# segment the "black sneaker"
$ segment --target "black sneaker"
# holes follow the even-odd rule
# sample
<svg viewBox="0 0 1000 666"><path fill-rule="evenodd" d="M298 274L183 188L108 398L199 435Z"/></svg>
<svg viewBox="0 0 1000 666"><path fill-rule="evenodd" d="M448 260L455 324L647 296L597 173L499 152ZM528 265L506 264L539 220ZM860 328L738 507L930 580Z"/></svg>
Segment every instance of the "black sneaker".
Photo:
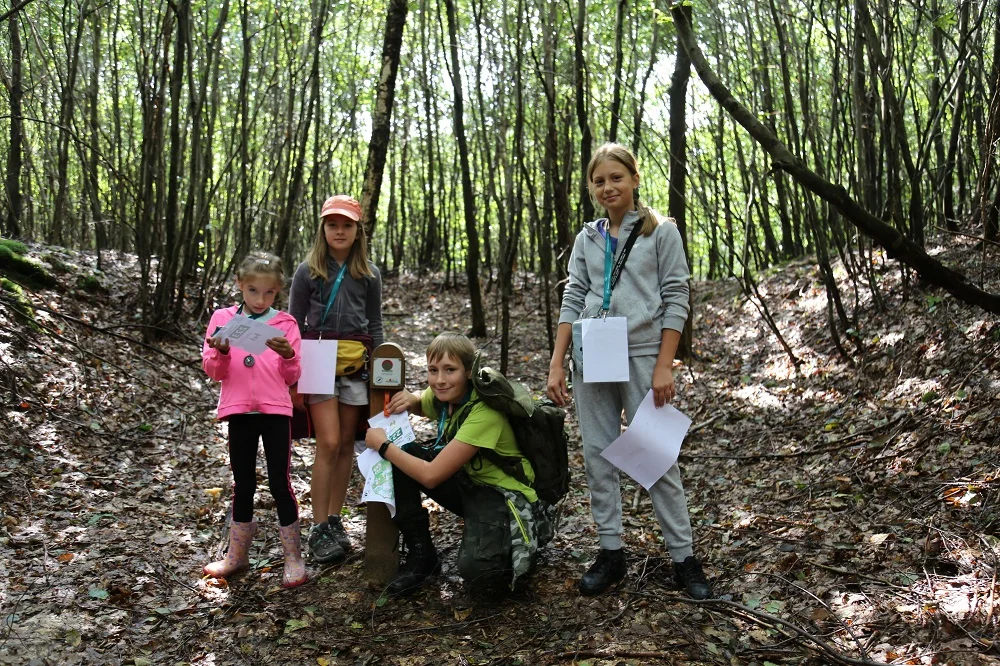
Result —
<svg viewBox="0 0 1000 666"><path fill-rule="evenodd" d="M330 533L345 553L350 552L354 547L344 528L340 516L328 516L327 525Z"/></svg>
<svg viewBox="0 0 1000 666"><path fill-rule="evenodd" d="M319 563L327 563L342 560L347 555L333 535L327 523L324 522L313 526L308 539L308 543L310 551L314 560Z"/></svg>
<svg viewBox="0 0 1000 666"><path fill-rule="evenodd" d="M674 575L676 584L685 589L690 597L697 600L704 600L712 597L712 590L704 574L701 563L695 556L691 554L681 563L674 563Z"/></svg>
<svg viewBox="0 0 1000 666"><path fill-rule="evenodd" d="M600 594L613 584L623 579L627 571L624 549L610 550L602 548L593 564L580 580L578 585L580 593L588 596Z"/></svg>

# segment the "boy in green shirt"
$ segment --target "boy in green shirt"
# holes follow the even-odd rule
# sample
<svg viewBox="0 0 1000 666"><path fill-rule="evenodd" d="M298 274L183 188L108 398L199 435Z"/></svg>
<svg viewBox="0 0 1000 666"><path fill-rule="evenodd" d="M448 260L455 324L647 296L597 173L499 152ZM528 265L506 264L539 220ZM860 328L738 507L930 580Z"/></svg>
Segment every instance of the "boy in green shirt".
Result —
<svg viewBox="0 0 1000 666"><path fill-rule="evenodd" d="M387 588L390 595L408 595L417 589L427 578L440 572L440 563L430 535L428 511L422 505L421 492L466 521L458 558L459 573L468 583L485 587L515 579L530 569L538 543L533 518L537 497L533 488L516 479L482 455L480 449L490 449L507 458L519 458L528 482L534 481L534 472L518 447L510 424L504 415L479 400L470 380L476 351L470 340L461 334L441 334L427 348L428 388L419 396L404 390L393 395L388 404L389 412L423 415L438 422L436 440L423 445L416 443L400 448L392 445L381 427L367 430L366 445L392 464L396 506L395 521L407 547L407 556Z"/></svg>

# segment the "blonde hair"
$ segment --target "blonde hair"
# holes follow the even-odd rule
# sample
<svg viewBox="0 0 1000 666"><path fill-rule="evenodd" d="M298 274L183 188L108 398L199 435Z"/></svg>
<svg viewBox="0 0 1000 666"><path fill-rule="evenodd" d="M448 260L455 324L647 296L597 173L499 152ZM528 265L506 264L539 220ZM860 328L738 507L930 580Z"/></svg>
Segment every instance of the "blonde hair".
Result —
<svg viewBox="0 0 1000 666"><path fill-rule="evenodd" d="M639 175L637 160L631 151L622 144L607 142L596 149L587 167L587 181L588 189L593 199L593 173L599 163L609 160L621 163L634 177ZM633 198L640 220L643 224L641 231L642 235L647 236L652 234L659 223L659 218L657 214L639 201L639 192L637 187L633 192Z"/></svg>
<svg viewBox="0 0 1000 666"><path fill-rule="evenodd" d="M284 271L282 262L280 258L270 253L255 250L250 252L235 271L237 280L242 281L252 275L268 275L274 277L281 289L284 285Z"/></svg>
<svg viewBox="0 0 1000 666"><path fill-rule="evenodd" d="M367 277L373 277L374 273L369 265L366 230L362 222L347 219L357 226L357 234L346 262L351 276L357 280ZM310 269L310 278L322 277L325 282L330 279L327 271L328 245L325 238L324 227L326 218L331 216L321 218L313 245L307 256L306 262Z"/></svg>
<svg viewBox="0 0 1000 666"><path fill-rule="evenodd" d="M427 348L426 355L428 362L436 362L446 355L461 361L467 373L471 372L476 353L476 348L466 335L451 333L443 333L436 336Z"/></svg>

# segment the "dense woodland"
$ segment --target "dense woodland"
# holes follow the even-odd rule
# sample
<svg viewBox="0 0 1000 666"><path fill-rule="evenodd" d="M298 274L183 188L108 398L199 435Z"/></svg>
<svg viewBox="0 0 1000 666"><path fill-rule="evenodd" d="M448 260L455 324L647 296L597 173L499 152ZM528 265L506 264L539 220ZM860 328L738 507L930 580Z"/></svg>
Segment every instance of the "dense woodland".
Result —
<svg viewBox="0 0 1000 666"><path fill-rule="evenodd" d="M978 290L994 271L1000 174L994 145L1000 133L1000 18L995 2L756 1L747 3L579 2L417 0L362 3L227 0L121 3L20 0L1 12L0 160L5 164L2 222L5 235L95 250L135 252L141 267L139 308L144 325L167 326L184 313L203 314L229 275L235 257L258 245L297 262L315 233L319 205L330 192L347 192L362 200L377 262L390 274L400 270L437 270L469 287L471 332L485 333L482 292L500 286L506 315L514 271L529 270L549 287L562 277L572 236L595 213L581 174L595 146L607 140L628 144L640 158L643 200L675 218L683 230L694 275L711 279L738 276L748 288L771 265L806 255L814 257L827 288L830 332L837 339L858 328L857 312L841 295L844 282L877 284L875 244L958 296L995 312L998 299ZM947 234L985 238L982 256L957 274L923 254L927 241ZM547 311L555 307L557 289L545 288ZM842 259L846 275L838 282L830 266Z"/></svg>
<svg viewBox="0 0 1000 666"><path fill-rule="evenodd" d="M997 255L1000 202L1000 5L968 0L751 0L737 3L520 0L359 0L176 0L145 2L9 0L0 4L0 233L0 664L283 664L428 666L432 664L630 666L673 664L749 665L1000 664L997 570L1000 559L1000 336ZM694 420L681 459L696 538L719 598L696 603L674 590L647 496L625 479L628 582L594 599L574 592L595 543L573 407L568 410L574 488L561 506L561 526L527 588L504 600L468 599L453 568L458 532L434 521L446 571L427 591L402 604L363 584L363 555L311 572L313 582L289 592L280 591L280 548L272 528L256 540L252 572L221 587L200 576L204 561L223 547L230 474L223 435L212 414L218 396L196 358L208 312L232 298L232 267L251 247L275 251L293 265L304 258L325 196L343 192L359 198L385 284L386 335L407 350L412 388L422 385L422 348L440 330L471 331L490 361L537 393L542 390L569 247L581 224L597 215L582 176L593 149L607 140L627 144L640 158L642 201L677 220L693 274L691 334L684 342L677 406ZM309 522L310 440L298 440L292 478ZM344 520L357 546L364 539L365 511L354 483Z"/></svg>

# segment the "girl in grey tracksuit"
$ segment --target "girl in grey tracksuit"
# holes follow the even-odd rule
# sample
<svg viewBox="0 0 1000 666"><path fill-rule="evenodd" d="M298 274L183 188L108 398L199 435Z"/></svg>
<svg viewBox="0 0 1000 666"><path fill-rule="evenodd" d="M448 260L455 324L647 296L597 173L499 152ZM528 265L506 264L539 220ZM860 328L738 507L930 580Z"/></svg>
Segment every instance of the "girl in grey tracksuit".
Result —
<svg viewBox="0 0 1000 666"><path fill-rule="evenodd" d="M630 422L651 387L656 407L661 407L676 396L672 367L677 347L689 310L689 274L680 232L671 221L660 222L654 213L638 203L639 174L635 158L626 147L608 143L597 149L586 171L592 198L607 211L607 217L588 223L576 238L569 265L569 280L564 292L555 347L548 376L547 393L560 406L569 400L564 361L571 343L573 347L573 386L582 438L592 513L601 543L597 559L578 584L582 594L598 594L625 576L626 566L622 538L622 509L619 470L599 454L619 436L622 410ZM673 562L676 581L693 597L703 599L712 595L700 563L693 554L691 525L679 470L676 464L649 489L655 513ZM629 382L584 383L580 363L583 353L573 341L572 325L577 320L603 315L607 303L606 315L627 318ZM605 275L611 262L617 261L635 225L641 228L612 290Z"/></svg>

